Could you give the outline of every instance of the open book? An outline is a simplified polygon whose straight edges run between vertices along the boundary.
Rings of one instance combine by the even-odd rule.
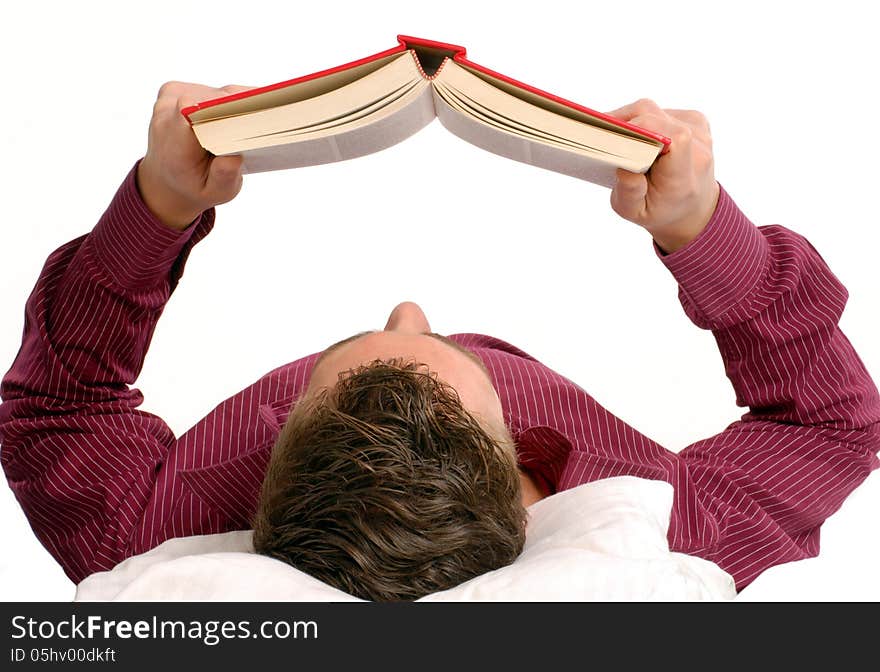
[[[321,164],[363,156],[389,147],[412,135],[436,118],[452,133],[470,143],[501,156],[609,187],[614,185],[616,167],[643,174],[670,142],[668,138],[529,86],[469,61],[464,47],[399,34],[397,47],[327,70],[203,102],[182,110],[203,148],[215,155],[241,154],[246,174]]]

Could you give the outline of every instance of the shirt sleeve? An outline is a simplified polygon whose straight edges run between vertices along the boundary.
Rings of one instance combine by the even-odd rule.
[[[51,253],[26,304],[22,347],[0,386],[0,458],[9,483],[36,535],[74,582],[120,561],[152,490],[155,475],[175,437],[161,418],[136,410],[144,398],[138,390],[130,387],[139,375],[157,320],[183,273],[184,264],[193,246],[213,228],[214,209],[206,211],[181,233],[159,223],[144,204],[136,187],[136,163],[93,230]]]
[[[655,252],[678,281],[680,302],[693,323],[714,335],[739,406],[749,410],[723,432],[687,447],[678,453],[688,475],[687,492],[678,493],[669,532],[671,548],[711,559],[732,574],[740,590],[769,566],[818,555],[820,525],[878,465],[876,453],[880,447],[880,399],[874,382],[838,324],[849,294],[806,238],[779,225],[755,227],[722,187],[716,212],[703,232],[688,245],[666,256],[655,244]],[[702,509],[713,522],[710,530],[695,533],[696,510]]]

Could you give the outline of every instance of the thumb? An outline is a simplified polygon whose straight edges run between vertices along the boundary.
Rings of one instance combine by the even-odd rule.
[[[243,158],[238,155],[212,157],[203,195],[215,205],[225,203],[233,199],[240,191],[243,183],[242,170]]]
[[[623,218],[638,224],[642,223],[647,207],[646,199],[648,188],[647,175],[630,172],[622,169],[617,169],[617,181],[612,191],[610,199],[612,209]]]
[[[253,86],[239,85],[230,84],[225,86],[221,87],[222,90],[230,94],[238,93],[256,88],[258,88]]]

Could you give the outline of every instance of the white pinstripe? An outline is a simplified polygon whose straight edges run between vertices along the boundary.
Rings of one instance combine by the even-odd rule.
[[[602,408],[584,389],[501,340],[473,333],[451,336],[482,358],[495,384],[523,463],[558,490],[621,473],[668,480],[676,489],[669,539],[672,549],[700,554],[731,573],[741,589],[772,564],[808,557],[818,552],[818,528],[877,464],[879,405],[876,387],[837,324],[848,295],[806,240],[781,226],[753,227],[723,190],[713,221],[695,241],[672,255],[658,255],[678,281],[681,304],[695,325],[713,331],[739,403],[750,410],[725,430],[673,454]],[[316,354],[278,368],[221,404],[178,439],[159,418],[136,410],[142,399],[132,385],[140,371],[151,331],[177,279],[168,273],[213,226],[213,210],[181,235],[156,223],[137,196],[133,169],[92,234],[68,243],[51,255],[27,306],[28,328],[20,355],[3,381],[0,409],[0,455],[8,479],[39,538],[74,581],[175,536],[221,532],[244,525],[249,518],[269,450],[290,405],[306,385]]]

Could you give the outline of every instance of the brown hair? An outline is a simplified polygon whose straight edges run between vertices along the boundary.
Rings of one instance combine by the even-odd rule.
[[[463,407],[456,391],[415,362],[377,360],[342,375],[336,387],[305,399],[295,406],[273,449],[254,523],[255,551],[281,560],[322,581],[358,597],[370,600],[410,600],[455,586],[482,573],[510,564],[520,553],[524,544],[526,514],[510,435],[504,430],[483,425]]]

